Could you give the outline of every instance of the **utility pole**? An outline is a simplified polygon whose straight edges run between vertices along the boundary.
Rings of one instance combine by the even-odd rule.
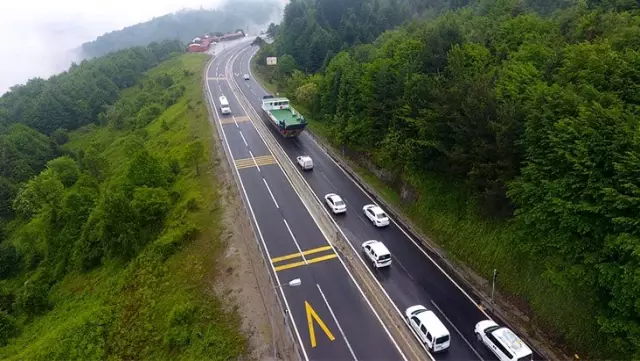
[[[495,284],[497,273],[497,269],[494,269],[493,272],[492,286],[491,297],[492,303],[494,299]]]

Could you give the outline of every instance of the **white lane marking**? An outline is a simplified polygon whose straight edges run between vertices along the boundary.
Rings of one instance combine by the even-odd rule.
[[[484,314],[488,319],[493,320],[485,310],[479,308],[475,301],[441,266],[415,241],[393,218],[389,217],[389,218],[402,232],[420,251],[427,258],[448,278],[450,282],[454,284],[478,310]],[[303,133],[303,135],[310,139],[323,154],[330,160],[344,173],[346,177],[360,189],[364,195],[372,201],[375,202],[375,201],[340,165],[319,145],[317,141],[310,136]],[[253,76],[250,68],[249,69],[252,78]]]
[[[322,227],[318,227],[336,255],[338,255],[338,259],[363,298],[371,310],[400,355],[403,360],[407,361],[406,357],[382,320],[380,316],[362,290],[360,286],[356,281],[351,272],[347,267],[344,261],[331,242],[328,241],[335,235],[327,235]],[[407,326],[409,325],[396,305],[391,299],[386,291],[375,277],[368,266],[361,257],[360,252],[356,251],[342,230],[337,224],[334,219],[329,213],[326,207],[321,207],[331,220],[353,250],[360,257],[358,257],[374,280],[378,285],[380,289],[391,303]],[[293,189],[300,199],[303,198],[295,188],[292,181],[282,168],[280,162],[276,159],[277,163]],[[436,361],[433,357],[427,350],[416,335],[413,335],[431,360]],[[273,137],[271,133],[267,131],[267,136],[271,137],[284,154],[286,154],[282,148]],[[305,180],[304,181],[305,185],[309,188],[317,200],[322,203]],[[269,148],[261,133],[255,129],[267,148]],[[311,211],[306,204],[302,202],[309,214],[311,217]],[[248,114],[247,110],[241,102],[239,102],[246,114]],[[287,155],[288,162],[295,168],[296,167]],[[240,88],[240,92],[246,98],[244,93]],[[253,76],[249,68],[249,73]],[[255,127],[252,120],[252,125]]]
[[[306,266],[308,263],[297,241],[290,228],[286,219],[283,219],[284,222],[287,229],[295,244],[299,251],[302,258],[305,263]]]
[[[251,151],[249,151],[251,157],[253,161],[259,172],[261,172],[261,170],[255,159],[255,158]]]
[[[277,209],[278,208],[279,210],[279,206],[268,184],[266,180],[263,177],[263,181],[274,203]]]
[[[316,284],[317,287],[325,303],[331,314],[331,315],[335,322],[339,330],[339,331],[344,339],[347,346],[354,360],[356,361],[358,360],[345,334],[342,329],[340,324],[325,296],[319,284]]]
[[[266,262],[269,264],[277,284],[281,284],[273,263],[270,262],[271,258],[270,254],[251,204],[248,195],[244,186],[239,172],[234,165],[231,149],[220,119],[215,110],[212,113],[215,119],[218,121],[219,129],[222,133],[229,157],[227,159],[232,169],[235,169],[235,172],[239,181],[239,185],[242,190],[252,218],[254,222],[265,253],[267,258]],[[281,299],[284,301],[286,309],[286,313],[290,320],[299,343],[305,360],[310,361],[304,344],[302,340],[293,315],[289,306],[287,298],[282,287],[280,287],[279,290],[281,295]],[[213,104],[213,94],[210,87],[209,82],[206,82],[207,87],[211,104]],[[212,60],[209,64],[207,71],[208,72],[213,62]]]
[[[242,131],[239,131],[241,137],[246,147],[247,146],[248,148],[248,144],[244,136],[243,135]]]
[[[437,305],[433,300],[429,300],[433,305],[446,320],[454,329],[467,345],[476,355],[479,359],[479,360],[484,361],[484,360],[471,344],[462,334],[458,329],[450,320],[446,315]]]
[[[237,128],[239,128],[239,124],[237,122],[236,117],[232,115],[232,118]],[[246,145],[246,142],[245,143]]]
[[[401,311],[396,304],[391,298],[386,290],[372,272],[368,264],[364,259],[361,253],[353,245],[342,229],[335,220],[324,207],[322,207],[342,236],[351,249],[358,255],[358,258],[379,288],[389,301],[405,324],[411,329],[411,327]],[[404,360],[406,360],[406,358],[393,338],[378,314],[373,307],[368,299],[364,294],[359,285],[349,271],[341,257],[338,257],[343,266],[348,273],[365,300],[382,325]],[[415,339],[426,353],[431,361],[435,361],[435,359],[418,337],[414,332],[411,332]],[[317,195],[305,179],[304,182],[318,202],[322,203]],[[258,82],[255,83],[265,92],[266,92]],[[300,198],[301,197],[297,190],[291,186]],[[283,172],[291,184],[292,183],[287,174]],[[293,164],[290,158],[287,156],[287,160]],[[249,72],[252,77],[254,77],[250,69],[249,67]],[[332,244],[330,243],[334,251],[338,254]],[[280,145],[276,142],[277,146],[282,149]],[[334,160],[329,157],[333,162],[337,164]],[[258,132],[259,135],[262,139],[262,135]],[[272,136],[269,132],[268,136]],[[325,233],[321,228],[321,232]],[[326,234],[327,241],[329,239]]]

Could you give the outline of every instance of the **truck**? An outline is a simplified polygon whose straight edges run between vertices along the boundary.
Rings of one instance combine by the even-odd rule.
[[[290,101],[285,97],[275,97],[272,95],[265,95],[263,98],[261,107],[264,115],[270,124],[275,127],[282,136],[286,138],[293,138],[299,136],[306,126],[307,123],[303,116],[299,113],[290,105]]]

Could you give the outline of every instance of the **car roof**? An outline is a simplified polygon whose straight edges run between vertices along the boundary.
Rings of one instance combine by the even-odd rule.
[[[491,332],[494,337],[499,340],[502,344],[510,349],[515,354],[516,358],[519,358],[533,354],[531,350],[515,333],[506,327],[502,327],[498,329]]]
[[[450,334],[448,330],[441,321],[435,314],[432,310],[426,310],[428,311],[418,313],[415,317],[417,317],[420,321],[423,324],[427,327],[432,336],[436,338]]]
[[[385,212],[379,207],[380,206],[375,205],[370,205],[370,209],[375,213],[373,214],[381,214]]]
[[[303,160],[311,160],[311,157],[304,155],[299,157]]]
[[[331,198],[335,201],[339,200],[343,200],[342,199],[339,195],[331,193],[333,194],[331,194],[328,195],[330,199]]]
[[[369,245],[372,249],[377,255],[381,255],[390,254],[389,250],[387,248],[382,242],[378,241],[373,241],[375,242],[371,242]]]

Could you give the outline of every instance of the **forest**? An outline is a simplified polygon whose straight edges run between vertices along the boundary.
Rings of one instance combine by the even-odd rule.
[[[188,9],[154,18],[149,21],[126,27],[120,30],[113,31],[100,36],[95,40],[82,44],[81,49],[83,57],[89,58],[98,57],[114,51],[136,46],[145,46],[150,43],[176,39],[188,44],[194,37],[209,33],[224,33],[233,31],[237,29],[243,29],[247,30],[254,26],[266,24],[280,12],[282,11],[281,4],[275,0],[262,1],[252,0],[233,0],[214,10],[199,9],[195,10]]]
[[[0,99],[2,126],[0,136],[0,167],[2,187],[2,224],[0,236],[0,360],[105,360],[144,359],[221,360],[235,359],[247,353],[247,338],[239,332],[239,318],[206,288],[212,281],[216,258],[221,249],[221,221],[212,152],[208,113],[202,97],[201,70],[209,57],[199,54],[181,55],[183,44],[171,41],[117,52],[73,66],[69,71],[46,80],[36,79],[12,89]]]
[[[310,121],[310,129],[343,150],[348,157],[377,175],[376,181],[394,193],[408,216],[453,257],[489,279],[494,268],[498,270],[497,286],[553,340],[565,346],[565,352],[589,358],[624,359],[640,358],[640,259],[637,252],[640,246],[640,137],[640,1],[590,0],[538,1],[522,0],[427,2],[409,0],[319,1],[293,0],[286,6],[282,23],[269,26],[268,33],[276,39],[272,44],[263,43],[254,63],[262,78],[284,92]],[[266,56],[278,56],[278,66],[265,66]]]

